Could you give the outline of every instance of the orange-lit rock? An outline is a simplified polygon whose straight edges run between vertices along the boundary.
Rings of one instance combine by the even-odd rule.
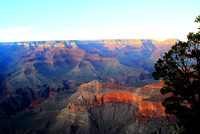
[[[119,92],[121,93],[117,92],[107,92],[109,93],[105,93],[103,96],[103,103],[115,102],[118,103],[131,103],[133,101],[133,97],[131,93],[129,92]]]
[[[143,96],[138,96],[133,94],[130,92],[122,92],[124,91],[120,92],[112,92],[114,91],[106,93],[105,93],[102,98],[103,102],[104,103],[108,103],[112,102],[119,103],[132,103],[137,102],[137,104],[142,100],[146,98],[148,98]]]
[[[143,101],[145,102],[140,102],[139,105],[139,111],[138,115],[145,117],[151,118],[162,117],[166,116],[165,109],[162,105],[161,102],[155,102],[147,101]]]
[[[81,85],[79,88],[77,93],[80,93],[79,97],[72,102],[71,101],[67,107],[67,109],[74,111],[79,111],[79,110],[83,112],[88,110],[84,108],[86,107],[95,108],[100,107],[105,104],[108,103],[121,103],[130,104],[135,106],[139,109],[138,114],[139,116],[149,118],[165,117],[166,116],[165,112],[165,108],[163,107],[161,103],[165,96],[161,95],[159,91],[159,89],[163,87],[163,83],[161,80],[159,83],[151,84],[141,88],[129,87],[121,86],[114,84],[110,83],[101,85],[98,81],[92,81],[92,82],[85,84]]]
[[[164,85],[164,83],[161,79],[160,82],[152,84],[147,85],[144,87],[150,88],[154,88],[161,89]]]

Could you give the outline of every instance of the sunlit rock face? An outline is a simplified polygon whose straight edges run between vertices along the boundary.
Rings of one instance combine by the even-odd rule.
[[[165,96],[163,96],[159,93],[159,89],[161,89],[157,87],[162,87],[163,83],[162,82],[155,84],[150,85],[146,87],[141,88],[127,87],[121,86],[114,84],[101,84],[97,81],[93,81],[86,84],[81,85],[76,93],[70,97],[70,102],[66,108],[61,111],[57,117],[57,121],[52,124],[56,126],[66,124],[66,133],[100,133],[117,133],[121,134],[126,133],[132,133],[147,134],[155,132],[158,133],[171,133],[177,129],[176,119],[165,114],[165,109],[162,105],[161,102]]]
[[[46,98],[50,97],[52,92],[59,92],[65,90],[70,90],[75,89],[80,85],[96,79],[101,82],[110,82],[121,85],[131,85],[151,79],[151,74],[154,69],[153,68],[154,62],[165,52],[169,50],[171,46],[179,40],[172,40],[159,41],[151,40],[129,39],[126,40],[82,40],[60,41],[36,41],[24,42],[0,43],[0,94],[1,98],[0,101],[3,105],[3,111],[5,111],[10,114],[18,112],[29,106],[33,101],[37,100],[41,97]],[[104,101],[107,101],[114,96],[119,96],[118,93],[109,94],[104,95]],[[124,93],[121,97],[125,96],[128,98],[128,93]],[[123,100],[117,97],[117,101],[121,101]],[[130,100],[128,99],[125,101],[130,102]],[[6,105],[10,107],[4,107]],[[16,103],[14,107],[14,103]],[[0,111],[2,111],[1,107]]]

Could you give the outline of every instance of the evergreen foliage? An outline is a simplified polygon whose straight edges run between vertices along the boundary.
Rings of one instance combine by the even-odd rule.
[[[171,50],[164,54],[164,56],[157,61],[154,66],[155,70],[152,75],[156,80],[163,79],[166,85],[161,89],[161,94],[170,94],[170,97],[166,98],[162,103],[166,110],[166,114],[171,114],[176,116],[178,120],[178,124],[180,128],[180,133],[195,133],[199,131],[200,125],[200,30],[196,33],[189,33],[187,37],[189,41],[185,42],[179,42],[172,46]],[[195,22],[200,23],[200,16],[195,18]]]

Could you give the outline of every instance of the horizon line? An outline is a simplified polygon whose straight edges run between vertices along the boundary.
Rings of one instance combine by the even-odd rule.
[[[117,38],[112,38],[110,39],[71,39],[57,40],[36,40],[22,41],[4,41],[6,42],[2,41],[2,42],[0,40],[0,43],[10,43],[23,42],[31,42],[46,41],[92,41],[107,40],[151,40],[160,41],[175,40],[182,41],[180,39],[176,38],[167,38],[164,40],[160,40],[152,39],[148,38],[150,39],[146,38],[147,39],[143,38],[139,39],[135,38],[136,39],[132,38],[133,39],[129,38],[126,38],[128,39],[124,38],[116,39]]]

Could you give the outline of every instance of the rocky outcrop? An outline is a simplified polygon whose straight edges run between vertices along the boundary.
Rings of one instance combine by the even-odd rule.
[[[55,122],[54,126],[59,122],[65,122],[67,125],[67,133],[100,133],[136,133],[140,134],[147,133],[171,133],[178,129],[175,118],[170,116],[166,115],[165,110],[161,103],[161,99],[155,100],[156,97],[160,98],[160,93],[158,93],[160,89],[158,85],[163,85],[163,83],[154,84],[147,86],[143,88],[139,88],[119,86],[115,84],[101,84],[97,81],[93,81],[86,84],[81,85],[76,93],[70,97],[70,102],[66,108],[62,110],[60,114],[57,117],[57,123]],[[72,126],[77,126],[74,128],[72,130]],[[151,92],[149,95],[147,91]]]
[[[164,117],[166,116],[165,109],[162,105],[161,102],[144,101],[143,101],[139,103],[139,115],[143,117],[149,118]]]

